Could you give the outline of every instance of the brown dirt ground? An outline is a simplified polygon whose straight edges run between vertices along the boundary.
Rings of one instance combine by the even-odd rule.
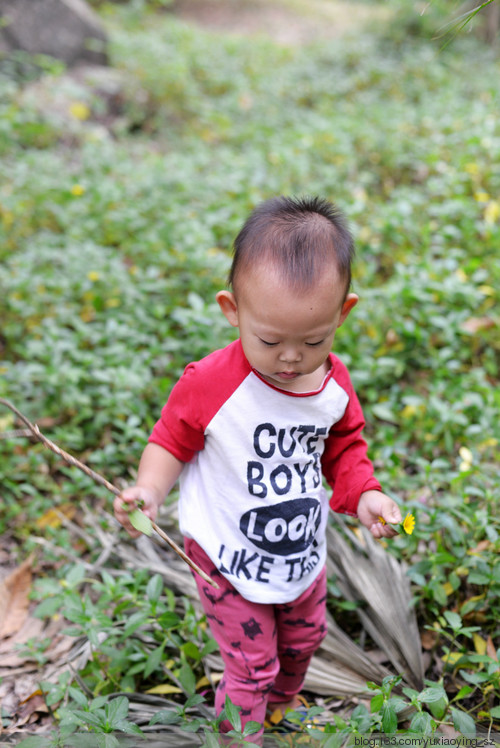
[[[266,36],[281,44],[289,46],[317,41],[333,39],[358,31],[361,27],[374,22],[387,20],[389,12],[384,4],[366,4],[362,2],[327,0],[275,0],[271,3],[266,0],[176,0],[170,10],[180,19],[212,30],[247,36]]]

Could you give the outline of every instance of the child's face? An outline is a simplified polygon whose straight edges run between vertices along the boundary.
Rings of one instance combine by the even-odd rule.
[[[313,288],[304,292],[293,290],[281,279],[273,268],[263,265],[247,273],[238,286],[237,296],[227,290],[217,293],[217,300],[228,321],[239,329],[243,350],[251,366],[267,381],[283,389],[299,392],[312,391],[320,387],[328,368],[327,359],[333,345],[335,333],[359,299],[356,295],[350,294],[345,298],[345,284],[338,276],[335,270],[327,271]]]

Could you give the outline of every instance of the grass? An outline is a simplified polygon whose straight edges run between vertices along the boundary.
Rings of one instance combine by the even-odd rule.
[[[0,74],[0,152],[5,165],[0,182],[0,396],[9,398],[32,420],[49,419],[51,438],[115,480],[131,481],[147,435],[172,384],[187,363],[232,339],[213,300],[225,281],[231,241],[252,206],[273,194],[321,194],[338,202],[348,215],[358,243],[354,285],[362,300],[338,335],[337,351],[348,364],[365,410],[370,451],[385,489],[418,517],[414,535],[392,541],[388,549],[408,565],[419,623],[429,655],[427,677],[434,694],[405,694],[428,733],[448,721],[460,729],[500,730],[498,644],[500,566],[498,513],[499,361],[498,311],[500,218],[498,59],[471,36],[457,38],[442,51],[434,40],[409,35],[402,21],[364,35],[295,48],[278,46],[269,40],[228,37],[191,28],[163,12],[135,14],[127,6],[103,13],[111,34],[113,67],[123,76],[112,101],[43,60],[3,63]],[[64,698],[80,713],[104,712],[85,721],[62,711],[63,724],[101,731],[126,719],[126,707],[118,705],[110,723],[106,696],[117,691],[142,691],[165,678],[164,659],[177,686],[192,694],[203,673],[200,654],[211,641],[187,603],[174,599],[155,577],[109,568],[93,581],[54,550],[46,550],[36,593],[40,615],[54,615],[63,606],[76,634],[94,629],[109,632],[107,647],[95,640],[95,656],[78,677],[84,689],[69,681],[43,685],[52,709]],[[86,503],[104,527],[111,498],[38,447],[18,438],[0,440],[0,532],[13,560],[22,561],[42,532],[57,548],[71,543],[66,528],[42,524],[51,509]],[[332,733],[361,725],[368,731],[393,728],[391,682],[378,690],[370,712],[332,727]],[[92,523],[80,552],[91,560],[99,554]],[[40,65],[47,69],[45,83],[25,84]],[[9,412],[0,413],[1,431],[14,428]],[[176,720],[187,720],[180,695]],[[153,624],[161,607],[164,625]]]

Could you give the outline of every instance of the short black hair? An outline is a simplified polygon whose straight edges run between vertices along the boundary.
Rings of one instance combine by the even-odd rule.
[[[354,242],[343,213],[331,202],[319,197],[306,197],[300,198],[280,196],[267,200],[256,207],[246,221],[234,242],[233,249],[233,260],[228,279],[233,289],[239,275],[260,261],[267,260],[277,268],[285,282],[298,290],[307,290],[320,277],[326,266],[333,263],[346,284],[346,295],[351,285],[351,266],[354,255]]]

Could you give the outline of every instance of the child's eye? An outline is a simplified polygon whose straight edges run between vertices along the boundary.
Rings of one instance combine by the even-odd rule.
[[[259,339],[264,345],[272,347],[273,346],[277,346],[278,344],[278,342],[270,342],[259,338]]]
[[[307,346],[313,347],[321,345],[323,342],[324,344],[324,340],[322,340],[312,343],[306,343]]]

